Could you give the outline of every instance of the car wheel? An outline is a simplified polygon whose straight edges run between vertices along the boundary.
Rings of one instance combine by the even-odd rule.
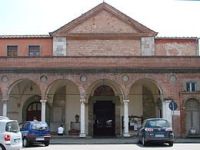
[[[46,146],[47,146],[51,143],[49,141],[45,141],[44,144]]]
[[[29,142],[28,142],[27,138],[23,138],[23,147],[28,147],[29,146]]]
[[[4,146],[2,145],[0,145],[0,150],[6,150]]]
[[[145,146],[147,145],[145,139],[145,137],[142,137],[142,145]]]
[[[169,142],[169,146],[173,146],[173,142]]]

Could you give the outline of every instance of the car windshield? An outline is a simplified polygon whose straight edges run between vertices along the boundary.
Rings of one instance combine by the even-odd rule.
[[[32,129],[37,130],[46,130],[48,127],[47,123],[43,122],[35,121],[32,123]]]
[[[19,132],[19,126],[17,122],[18,121],[9,121],[11,122],[7,122],[6,127],[6,131],[9,132],[16,132],[14,133]]]
[[[169,127],[171,126],[169,125],[168,121],[160,119],[156,119],[158,120],[150,120],[146,122],[146,127],[158,128]]]

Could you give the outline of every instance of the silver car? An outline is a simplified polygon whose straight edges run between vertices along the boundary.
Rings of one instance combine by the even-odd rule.
[[[143,146],[145,146],[149,143],[167,143],[170,145],[168,146],[173,146],[174,138],[174,134],[170,125],[168,121],[164,119],[160,118],[150,118],[145,120],[142,126],[139,130],[138,134],[139,142],[142,143]]]
[[[10,120],[9,118],[0,116],[0,150],[20,150],[22,147],[22,137],[19,127],[18,122],[15,120]]]

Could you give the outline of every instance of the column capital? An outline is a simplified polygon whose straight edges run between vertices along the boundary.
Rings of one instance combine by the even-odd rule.
[[[123,100],[124,103],[129,103],[130,100],[126,99],[128,100]]]
[[[46,100],[40,100],[41,103],[46,103],[48,101]]]
[[[80,102],[83,103],[87,102],[86,101],[86,99],[84,98],[80,98]]]
[[[2,102],[7,102],[9,100],[4,98],[3,97]]]
[[[86,97],[85,93],[81,93],[80,95],[80,99],[86,99]]]

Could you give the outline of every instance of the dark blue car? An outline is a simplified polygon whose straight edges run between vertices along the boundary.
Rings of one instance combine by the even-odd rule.
[[[50,142],[50,131],[48,126],[46,122],[36,121],[26,121],[26,122],[22,124],[21,132],[22,134],[23,146],[25,147],[29,146],[34,143],[42,143],[46,146],[48,146]]]
[[[174,138],[174,134],[172,128],[167,120],[160,118],[148,118],[150,119],[146,119],[143,124],[138,133],[139,141],[144,146],[145,146],[149,143],[168,143],[169,146],[173,146]]]

